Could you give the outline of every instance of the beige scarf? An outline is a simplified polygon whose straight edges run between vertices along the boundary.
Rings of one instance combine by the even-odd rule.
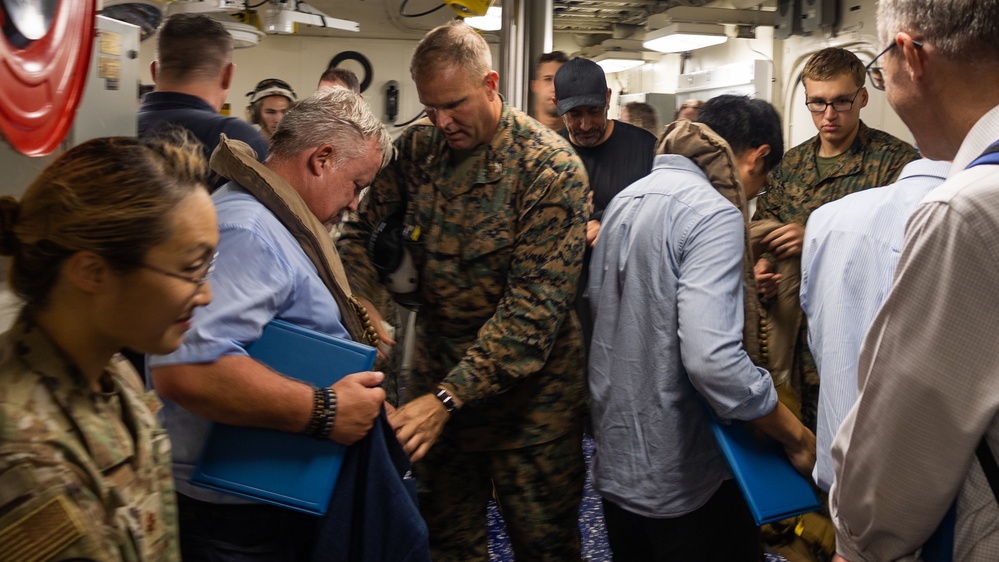
[[[223,133],[220,143],[211,156],[210,166],[212,170],[238,183],[269,209],[293,235],[316,268],[319,275],[338,305],[344,327],[355,341],[377,346],[378,337],[370,322],[367,312],[351,292],[340,258],[325,227],[308,208],[297,191],[283,178],[256,160],[252,149],[244,142],[227,138]]]

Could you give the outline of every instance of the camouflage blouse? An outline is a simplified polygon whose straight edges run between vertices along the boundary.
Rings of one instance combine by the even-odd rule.
[[[0,559],[26,561],[61,559],[112,561],[171,561],[180,560],[174,490],[170,469],[170,444],[165,433],[148,406],[160,404],[151,392],[145,392],[135,372],[124,358],[117,357],[106,367],[104,383],[107,392],[95,393],[42,331],[20,322],[0,338],[0,537]]]
[[[584,251],[586,171],[566,140],[505,103],[492,141],[471,158],[477,158],[464,174],[457,172],[443,135],[427,121],[413,125],[396,142],[398,157],[379,174],[361,205],[358,219],[345,224],[338,246],[355,292],[373,300],[377,279],[366,253],[366,241],[374,225],[397,204],[403,191],[409,201],[404,224],[415,240],[409,244],[420,276],[420,301],[413,379],[407,383],[406,400],[431,391],[441,382],[465,403],[444,430],[459,439],[467,451],[505,449],[550,441],[578,427],[585,396],[585,371],[580,324],[571,309]]]
[[[794,223],[805,225],[810,214],[821,205],[841,198],[851,193],[875,187],[884,186],[894,182],[905,165],[920,156],[911,145],[883,131],[872,129],[861,122],[857,136],[848,151],[830,169],[824,177],[820,177],[816,160],[821,141],[818,136],[787,151],[779,165],[772,172],[768,183],[767,192],[759,196],[754,220],[773,219],[785,224]]]

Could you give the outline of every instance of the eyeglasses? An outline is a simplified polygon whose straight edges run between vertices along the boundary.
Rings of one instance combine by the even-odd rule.
[[[805,103],[806,106],[810,112],[818,114],[825,113],[828,107],[832,106],[835,112],[846,112],[851,110],[855,101],[863,87],[861,86],[851,100],[836,100],[831,102],[821,101],[809,101]]]
[[[876,90],[884,91],[885,87],[883,68],[875,65],[879,59],[897,45],[896,41],[892,43],[877,55],[865,68],[866,71],[871,80],[872,85]],[[924,43],[913,40],[912,43],[917,49],[921,49]]]
[[[216,260],[218,256],[218,251],[202,266],[202,271],[192,276],[189,276],[174,272],[169,271],[153,266],[141,263],[139,267],[164,275],[186,281],[195,285],[199,288],[205,284],[209,279],[215,267]]]

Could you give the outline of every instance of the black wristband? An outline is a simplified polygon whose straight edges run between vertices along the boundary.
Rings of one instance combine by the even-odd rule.
[[[444,388],[440,388],[435,395],[436,398],[441,401],[445,408],[448,413],[453,412],[456,407],[455,401],[452,395]]]

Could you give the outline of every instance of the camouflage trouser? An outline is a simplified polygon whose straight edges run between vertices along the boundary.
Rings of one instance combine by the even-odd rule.
[[[581,560],[578,511],[582,495],[585,468],[581,444],[581,433],[574,432],[551,442],[513,450],[466,453],[444,440],[437,442],[425,459],[414,466],[418,484],[420,509],[429,528],[432,559],[436,562],[487,560],[487,502],[495,492],[517,561],[539,561],[568,562]]]

